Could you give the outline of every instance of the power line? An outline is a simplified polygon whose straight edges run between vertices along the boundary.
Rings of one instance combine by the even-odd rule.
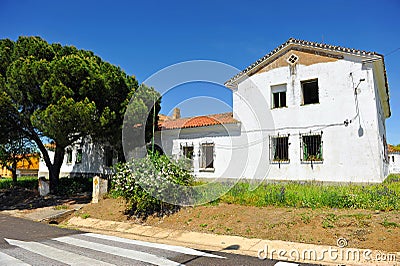
[[[400,46],[399,48],[397,48],[393,50],[385,55],[384,56],[386,57],[400,50]]]

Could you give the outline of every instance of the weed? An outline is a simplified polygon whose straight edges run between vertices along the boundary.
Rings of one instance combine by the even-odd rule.
[[[381,224],[382,225],[387,228],[390,227],[394,227],[392,228],[399,227],[400,227],[400,224],[399,224],[395,222],[393,222],[387,221],[386,217]]]
[[[53,208],[56,210],[65,210],[69,208],[68,205],[58,205]]]
[[[86,213],[84,213],[80,216],[84,219],[86,219],[90,217],[90,214]]]
[[[301,215],[301,219],[303,223],[308,224],[311,222],[311,218],[309,214],[303,213]]]
[[[329,228],[333,228],[335,227],[334,224],[336,220],[337,222],[338,218],[335,214],[331,213],[329,214],[328,214],[322,222],[322,227],[325,229]]]
[[[199,225],[200,227],[204,228],[208,226],[208,224],[204,223],[203,223]]]

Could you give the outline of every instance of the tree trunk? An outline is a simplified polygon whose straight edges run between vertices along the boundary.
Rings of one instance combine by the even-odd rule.
[[[12,175],[12,180],[13,186],[17,186],[17,174],[16,172],[17,168],[16,170],[17,166],[17,162],[13,162],[11,167],[13,168],[11,169]]]
[[[59,147],[57,144],[55,154],[53,159],[54,163],[52,163],[48,152],[40,138],[37,134],[32,134],[31,136],[33,140],[34,140],[42,154],[44,160],[49,172],[50,188],[50,193],[52,194],[56,194],[58,189],[59,177],[61,167],[63,160],[65,149],[65,147]]]
[[[57,194],[61,167],[63,162],[65,150],[65,148],[57,145],[56,146],[54,157],[54,161],[52,165],[51,166],[51,170],[49,169],[50,189],[50,193],[55,194]]]

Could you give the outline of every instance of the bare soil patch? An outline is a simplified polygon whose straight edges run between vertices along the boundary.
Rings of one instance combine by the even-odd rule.
[[[78,215],[107,220],[126,221],[165,228],[220,234],[243,236],[249,238],[256,238],[328,245],[336,246],[336,242],[339,237],[347,238],[348,247],[374,249],[395,252],[400,250],[400,211],[378,212],[369,210],[355,209],[318,209],[279,207],[258,207],[227,204],[209,205],[183,208],[177,213],[164,217],[150,217],[145,220],[130,218],[125,214],[126,204],[123,199],[106,198],[97,204],[89,204],[79,211]]]

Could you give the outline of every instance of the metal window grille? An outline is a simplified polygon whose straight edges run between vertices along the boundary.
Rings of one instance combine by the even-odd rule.
[[[203,143],[205,144],[201,144],[201,168],[205,168],[203,169],[210,168],[214,168],[214,143]]]
[[[67,163],[72,163],[72,150],[70,149],[68,149],[66,153],[67,153]]]
[[[289,160],[289,138],[288,134],[283,136],[270,136],[270,161],[273,162],[288,162]]]
[[[323,149],[322,132],[319,134],[302,134],[301,137],[301,144],[302,156],[301,160],[304,161],[312,161],[310,162],[319,161],[323,162]]]
[[[76,159],[76,163],[81,163],[82,161],[82,156],[83,154],[82,149],[77,149]]]
[[[187,170],[193,169],[194,150],[194,149],[193,145],[189,146],[183,146],[181,143],[181,150],[182,158],[180,158],[184,160],[184,165]]]

